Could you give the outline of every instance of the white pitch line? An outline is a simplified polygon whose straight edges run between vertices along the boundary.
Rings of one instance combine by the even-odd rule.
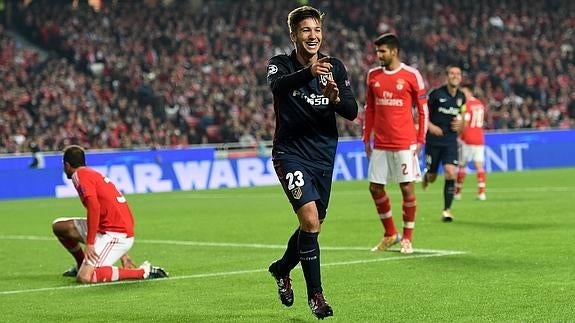
[[[146,196],[146,200],[180,200],[184,199],[188,200],[192,199],[204,200],[209,199],[214,200],[235,198],[236,199],[247,199],[254,200],[269,199],[271,198],[280,200],[281,195],[270,192],[259,192],[258,194],[246,193],[236,193],[230,192],[226,193],[210,192],[207,194],[202,194],[206,191],[184,192],[180,191],[183,194],[167,195],[156,195],[150,194]],[[562,186],[552,187],[546,186],[542,187],[520,188],[490,187],[490,192],[497,193],[515,193],[519,192],[528,193],[551,192],[570,192],[575,191],[575,186]],[[365,192],[357,190],[349,190],[339,189],[335,195],[340,196],[364,196]]]
[[[154,282],[202,278],[221,277],[248,274],[267,272],[267,269],[255,269],[251,270],[244,270],[223,272],[205,273],[189,275],[177,276],[163,279],[143,280],[119,281],[107,283],[84,285],[77,285],[28,289],[5,291],[0,291],[0,295],[7,295],[40,292],[62,290],[68,290],[82,288],[92,288],[104,286],[123,284],[129,284],[149,282]],[[344,266],[349,265],[362,264],[378,262],[402,260],[421,258],[437,257],[463,254],[466,252],[456,251],[446,251],[439,253],[406,255],[390,257],[369,259],[364,259],[348,261],[325,263],[320,266],[325,267]]]
[[[134,243],[151,244],[184,245],[189,246],[219,247],[242,248],[265,249],[277,249],[284,250],[286,245],[262,244],[227,243],[213,242],[187,241],[183,240],[154,240],[136,239]],[[55,237],[36,236],[28,235],[0,235],[0,240],[16,240],[39,241],[56,241]],[[321,246],[321,250],[338,251],[367,251],[371,249],[371,247],[343,246]],[[415,249],[416,251],[424,253],[450,253],[450,250],[424,249]]]

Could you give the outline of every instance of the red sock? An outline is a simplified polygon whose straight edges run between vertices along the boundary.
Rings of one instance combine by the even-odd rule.
[[[117,267],[106,266],[104,267],[96,267],[92,275],[91,282],[93,283],[100,282],[104,282],[117,281],[118,279],[118,272]]]
[[[81,268],[80,267],[84,259],[84,254],[82,249],[80,245],[77,241],[69,239],[59,237],[58,239],[61,244],[65,247],[70,254],[72,254],[77,264],[77,268]]]
[[[415,223],[416,205],[416,200],[415,196],[408,198],[404,198],[402,207],[403,211],[403,238],[407,239],[411,241],[412,239],[412,235]]]
[[[106,282],[122,280],[135,279],[143,279],[144,269],[138,268],[120,268],[113,266],[105,266],[101,267],[96,267],[92,276],[92,282]]]
[[[459,167],[458,170],[457,177],[455,185],[455,194],[461,194],[462,187],[465,177],[466,173],[465,172],[465,167]]]
[[[478,192],[480,194],[485,193],[485,178],[486,176],[485,171],[478,171],[477,174]]]
[[[119,272],[119,280],[138,279],[143,279],[144,271],[144,269],[138,268],[118,268]]]
[[[372,196],[372,200],[373,199],[382,224],[385,230],[384,236],[390,236],[394,235],[397,231],[394,224],[392,215],[391,208],[390,200],[385,191],[380,193]]]

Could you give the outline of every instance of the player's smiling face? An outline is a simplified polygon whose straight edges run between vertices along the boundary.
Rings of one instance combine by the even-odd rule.
[[[447,81],[448,85],[455,88],[459,86],[461,84],[462,78],[462,72],[460,68],[456,67],[452,67],[448,70],[447,75]]]
[[[300,22],[296,31],[291,33],[290,37],[296,48],[296,52],[300,55],[309,57],[313,56],[317,54],[320,48],[322,40],[322,29],[321,22],[315,19],[311,18],[307,18]]]

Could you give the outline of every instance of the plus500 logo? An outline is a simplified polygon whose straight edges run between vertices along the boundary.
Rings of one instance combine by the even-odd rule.
[[[292,94],[293,97],[298,97],[304,100],[309,104],[313,106],[317,106],[328,105],[330,100],[326,97],[322,95],[311,94],[308,96],[304,93],[297,90],[294,90]]]

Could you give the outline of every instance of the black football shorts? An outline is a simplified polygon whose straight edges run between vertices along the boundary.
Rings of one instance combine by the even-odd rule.
[[[451,164],[457,166],[458,164],[458,144],[452,145],[429,145],[431,146],[426,145],[425,150],[425,154],[426,172],[431,173],[437,173],[439,168],[440,162],[442,165]]]
[[[333,169],[328,169],[320,167],[313,167],[296,160],[290,159],[276,159],[274,162],[274,168],[286,195],[296,213],[302,206],[311,201],[316,201],[316,205],[318,210],[320,220],[324,219],[326,215],[331,191]]]

